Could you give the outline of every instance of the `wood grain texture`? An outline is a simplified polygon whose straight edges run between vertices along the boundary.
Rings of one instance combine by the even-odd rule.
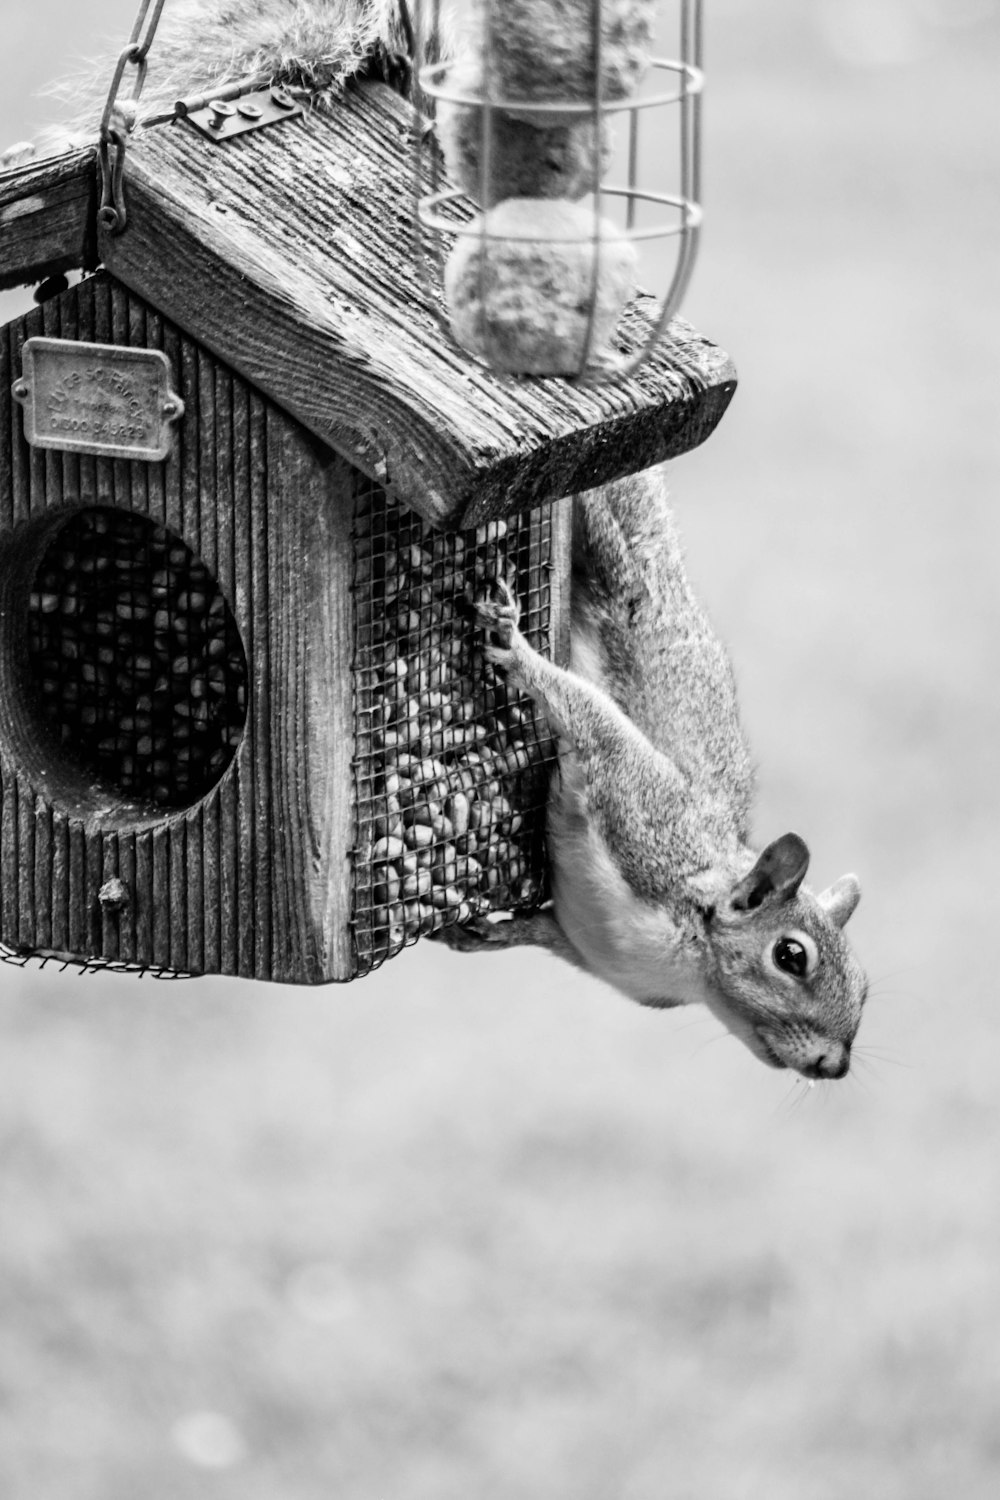
[[[273,410],[268,414],[267,435],[271,502],[281,513],[281,526],[269,528],[268,613],[273,656],[271,786],[275,817],[268,851],[273,865],[273,978],[286,979],[301,973],[310,980],[349,977],[354,969],[349,937],[354,806],[353,770],[354,734],[351,670],[353,651],[351,471],[346,462],[302,439],[300,428]]]
[[[350,469],[303,428],[154,310],[102,273],[0,330],[0,936],[8,944],[191,972],[215,972],[310,983],[351,977],[350,852],[354,842],[351,672],[353,635]],[[135,512],[167,527],[212,569],[236,622],[247,658],[249,699],[246,726],[232,761],[215,786],[189,807],[157,812],[100,779],[58,744],[39,712],[27,672],[27,600],[37,565],[57,530],[76,510],[100,505]],[[29,449],[9,386],[20,375],[22,342],[43,330],[51,335],[162,349],[168,353],[186,410],[171,457],[154,464]],[[97,892],[111,874],[123,879],[131,899],[119,912],[101,908]]]
[[[339,106],[214,146],[182,123],[150,130],[130,144],[127,171],[128,227],[122,236],[100,238],[101,257],[114,273],[355,465],[433,521],[469,525],[572,493],[676,455],[704,440],[722,416],[736,384],[729,358],[679,319],[647,364],[623,384],[583,389],[560,379],[511,380],[497,377],[455,345],[442,330],[430,280],[422,275],[414,254],[414,115],[409,105],[381,84],[348,88]],[[649,326],[653,299],[638,298],[624,320],[625,345],[632,348]]]
[[[573,499],[569,497],[553,505],[550,568],[550,658],[561,666],[568,667],[570,658],[571,598],[571,566],[573,515]]]
[[[96,148],[90,147],[0,173],[0,289],[33,283],[54,272],[96,264],[93,234],[96,205]]]

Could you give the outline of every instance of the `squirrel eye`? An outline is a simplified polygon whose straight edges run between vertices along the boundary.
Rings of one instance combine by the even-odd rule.
[[[772,950],[773,960],[778,969],[796,977],[805,977],[809,966],[809,955],[804,944],[792,937],[782,937],[777,940]]]

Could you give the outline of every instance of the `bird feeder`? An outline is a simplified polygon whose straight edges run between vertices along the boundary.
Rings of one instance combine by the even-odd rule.
[[[513,375],[560,375],[593,384],[619,380],[639,369],[677,312],[692,272],[701,220],[700,191],[701,5],[697,0],[550,0],[475,0],[453,57],[421,62],[420,89],[436,108],[436,131],[419,136],[418,214],[428,275],[443,286],[447,328],[456,341],[495,370]],[[645,267],[666,261],[670,243],[677,249],[655,319],[638,347],[625,345],[617,333],[620,316],[635,293],[640,245],[660,251]],[[419,53],[432,52],[440,27],[441,0],[419,0],[416,13]],[[654,55],[654,33],[658,7],[677,20],[677,55]],[[452,181],[439,182],[441,156]]]
[[[568,656],[571,495],[690,449],[713,430],[735,387],[727,357],[688,326],[676,321],[636,376],[608,389],[501,379],[441,336],[438,307],[415,262],[412,172],[420,115],[384,82],[357,78],[323,109],[260,89],[177,109],[117,147],[109,205],[107,155],[94,146],[0,174],[0,286],[31,284],[76,267],[83,279],[0,329],[0,941],[7,951],[148,969],[315,983],[361,975],[424,935],[488,910],[532,907],[545,898],[544,801],[555,752],[546,724],[484,666],[467,599],[492,576],[513,576],[532,644],[562,662]],[[623,317],[623,340],[638,348],[655,315],[641,296]]]

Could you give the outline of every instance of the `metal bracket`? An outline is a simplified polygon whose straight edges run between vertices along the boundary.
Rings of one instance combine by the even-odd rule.
[[[221,95],[206,102],[202,99],[177,103],[178,114],[209,139],[218,142],[269,126],[281,120],[304,114],[304,106],[285,88],[276,85],[230,98]]]

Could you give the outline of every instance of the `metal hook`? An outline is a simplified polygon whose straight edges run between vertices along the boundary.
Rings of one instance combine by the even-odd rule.
[[[125,158],[125,134],[117,128],[110,128],[106,139],[102,139],[98,147],[102,184],[101,202],[97,215],[99,224],[110,234],[120,234],[126,226],[127,215],[123,189]]]

